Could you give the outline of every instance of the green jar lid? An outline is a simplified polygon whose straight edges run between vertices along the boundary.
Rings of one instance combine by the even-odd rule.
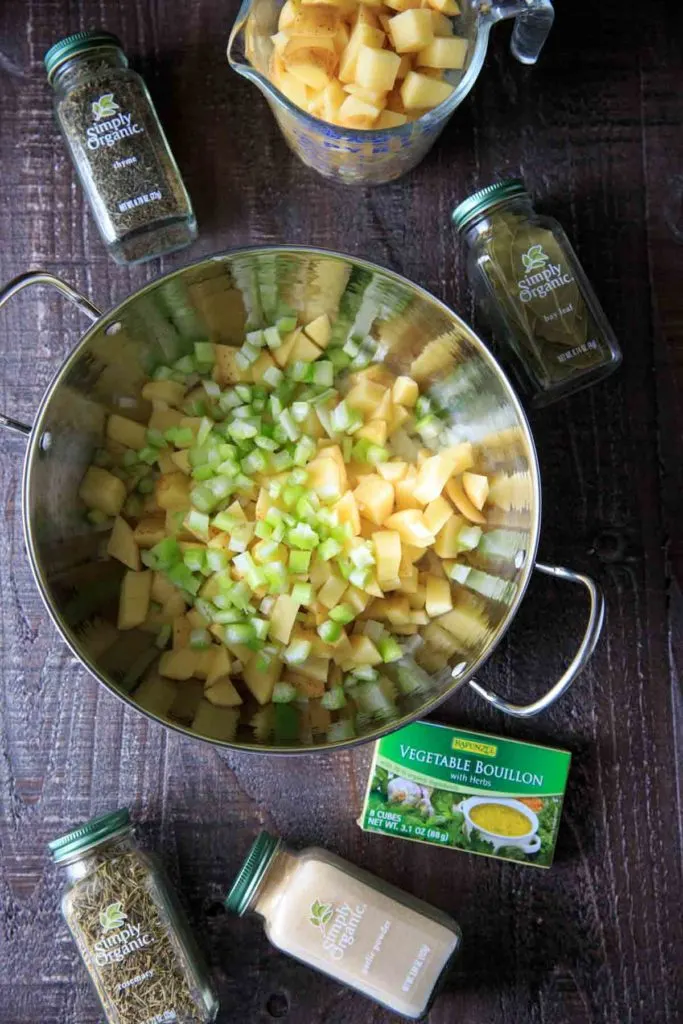
[[[48,847],[52,854],[55,863],[59,863],[76,853],[81,853],[87,849],[97,845],[119,832],[130,826],[129,809],[123,808],[94,818],[72,831],[48,843]]]
[[[251,900],[275,854],[281,844],[281,840],[265,831],[261,831],[250,849],[234,882],[225,899],[225,905],[227,909],[239,915],[244,914]]]
[[[51,46],[44,56],[43,60],[49,82],[51,82],[57,68],[66,60],[76,55],[104,46],[123,48],[118,36],[103,30],[89,30],[75,33],[64,38]]]
[[[476,192],[460,203],[452,212],[452,220],[457,230],[461,232],[474,219],[489,209],[503,201],[514,197],[528,194],[522,180],[513,178],[490,185]]]

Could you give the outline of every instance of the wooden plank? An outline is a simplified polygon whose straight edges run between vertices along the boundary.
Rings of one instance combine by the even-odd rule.
[[[594,574],[607,591],[607,632],[590,667],[562,703],[538,722],[508,722],[460,692],[437,714],[440,719],[566,747],[575,753],[556,864],[550,872],[535,872],[361,833],[354,823],[367,773],[368,749],[316,759],[314,787],[310,759],[273,760],[223,753],[165,731],[130,711],[94,683],[67,652],[48,619],[28,570],[20,524],[21,439],[0,438],[0,642],[1,650],[0,809],[0,1016],[4,1024],[79,1024],[98,1015],[85,973],[57,912],[63,880],[44,854],[47,839],[96,812],[130,805],[145,843],[159,851],[181,892],[219,987],[222,1022],[287,1020],[288,1024],[389,1024],[391,1016],[270,949],[256,920],[228,920],[219,903],[254,833],[264,825],[298,844],[320,843],[455,914],[466,941],[455,973],[430,1016],[430,1024],[473,1019],[499,1024],[673,1024],[680,1019],[681,885],[677,822],[675,718],[681,644],[683,310],[682,171],[683,73],[670,4],[655,0],[637,27],[618,5],[595,5],[589,26],[579,5],[558,4],[557,25],[540,65],[530,70],[513,64],[499,28],[480,81],[426,161],[410,177],[376,190],[347,189],[319,179],[288,152],[264,100],[227,68],[223,46],[238,3],[99,4],[98,20],[120,34],[151,88],[196,206],[202,236],[194,249],[139,268],[119,268],[109,260],[97,237],[52,118],[50,93],[38,65],[44,50],[64,33],[94,24],[88,5],[60,0],[11,0],[0,6],[0,133],[1,281],[38,265],[65,277],[106,308],[159,274],[203,255],[247,243],[292,242],[338,248],[388,265],[428,288],[471,320],[473,308],[461,250],[449,224],[450,208],[473,188],[521,170],[541,209],[558,217],[567,229],[622,341],[626,361],[618,377],[533,417],[545,485],[541,556]],[[0,410],[29,423],[49,379],[85,325],[63,302],[44,293],[22,296],[0,314]],[[528,699],[562,671],[582,628],[583,605],[546,581],[534,583],[509,638],[480,676],[501,691]]]

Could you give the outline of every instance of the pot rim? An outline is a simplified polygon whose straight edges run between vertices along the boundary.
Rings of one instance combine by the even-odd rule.
[[[40,401],[25,453],[22,477],[22,524],[31,570],[50,618],[70,650],[97,680],[111,693],[137,712],[173,731],[215,747],[246,753],[284,756],[333,753],[372,742],[430,714],[451,697],[456,690],[469,681],[492,654],[511,625],[527,589],[536,558],[540,536],[541,508],[540,469],[534,438],[525,412],[505,372],[479,336],[456,312],[426,289],[399,273],[354,255],[314,246],[274,244],[236,247],[200,259],[156,278],[121,301],[92,323],[57,370]],[[346,260],[363,269],[382,274],[409,288],[455,322],[488,363],[504,385],[525,435],[529,451],[529,466],[534,502],[529,545],[514,599],[486,648],[462,677],[456,678],[454,669],[449,670],[453,680],[442,694],[426,702],[420,711],[382,725],[363,736],[347,740],[291,747],[274,745],[266,747],[255,743],[232,742],[204,737],[185,726],[159,717],[137,705],[130,695],[119,690],[104,677],[94,661],[62,622],[45,580],[37,549],[33,542],[29,512],[31,491],[31,470],[41,444],[43,423],[52,395],[93,335],[120,319],[120,313],[133,301],[152,291],[161,284],[205,264],[220,263],[227,257],[262,254],[280,254],[295,253]]]

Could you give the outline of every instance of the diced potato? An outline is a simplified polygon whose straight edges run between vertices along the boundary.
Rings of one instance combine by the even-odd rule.
[[[413,466],[410,466],[407,471],[404,477],[394,485],[395,493],[395,502],[398,510],[413,509],[419,509],[423,506],[415,497],[413,492],[417,479],[417,472]]]
[[[235,738],[240,715],[239,709],[228,707],[218,707],[205,699],[201,699],[192,722],[192,729],[199,735],[215,740],[227,742],[233,742]]]
[[[335,36],[339,21],[339,13],[330,6],[318,4],[314,6],[303,6],[299,7],[295,16],[286,29],[291,36],[321,37],[327,36],[331,38]]]
[[[364,88],[386,92],[390,91],[393,87],[400,64],[400,57],[391,51],[375,49],[361,44],[358,55],[355,78],[356,82]]]
[[[155,407],[149,420],[148,427],[151,430],[158,430],[164,432],[172,428],[179,426],[183,418],[183,414],[177,409],[170,408],[164,403],[154,403]]]
[[[432,109],[446,100],[453,91],[453,86],[446,82],[436,80],[426,75],[410,71],[403,82],[401,89],[401,97],[406,110],[425,109]],[[425,11],[416,13],[430,13]]]
[[[133,534],[134,539],[139,548],[150,548],[161,542],[166,537],[166,525],[163,516],[147,516],[140,519],[135,527]]]
[[[376,418],[385,418],[377,416],[377,410],[386,393],[386,389],[380,385],[364,377],[355,384],[345,397],[348,406],[359,411],[365,416]]]
[[[251,381],[251,374],[249,369],[243,370],[236,363],[237,348],[232,346],[216,344],[214,348],[216,360],[213,375],[215,380],[223,387],[233,385],[240,382],[245,383]]]
[[[292,363],[298,361],[312,362],[319,358],[322,353],[320,348],[304,333],[300,332],[297,337],[288,358],[288,363]]]
[[[281,369],[288,365],[290,358],[291,352],[301,333],[301,329],[297,328],[285,338],[280,346],[273,351],[273,356],[277,365]]]
[[[481,511],[488,497],[489,489],[489,485],[488,478],[484,475],[467,472],[463,472],[462,479],[463,490],[477,510]]]
[[[166,403],[166,405],[179,407],[183,401],[185,393],[185,386],[179,382],[168,380],[162,381],[151,381],[145,384],[142,389],[142,397],[150,401],[161,401]]]
[[[304,332],[321,350],[326,348],[330,340],[331,336],[332,330],[329,318],[326,314],[322,314],[304,327]]]
[[[455,0],[428,0],[429,6],[435,10],[445,15],[452,16],[456,16],[461,13],[459,5]]]
[[[132,449],[138,450],[146,446],[146,429],[144,425],[118,414],[112,414],[107,418],[106,434],[107,438]]]
[[[265,668],[259,664],[258,654],[243,665],[242,674],[246,685],[259,704],[263,705],[268,703],[272,696],[273,687],[280,677],[282,666],[281,660],[275,656]]]
[[[110,535],[107,547],[107,553],[121,562],[133,571],[138,571],[140,567],[140,558],[138,546],[135,539],[134,531],[126,521],[117,515]]]
[[[306,86],[316,91],[322,91],[330,82],[330,76],[325,69],[318,64],[312,61],[296,60],[292,60],[288,64],[290,74],[301,82]],[[302,51],[310,54],[313,55],[313,51]]]
[[[409,9],[391,19],[389,26],[390,39],[394,48],[398,54],[411,53],[417,53],[423,50],[434,38],[432,17],[428,10],[418,9]]]
[[[348,95],[339,111],[339,116],[342,123],[348,127],[363,128],[369,128],[375,123],[381,112],[380,108],[364,101],[353,95]]]
[[[290,27],[295,21],[297,13],[297,7],[293,1],[294,0],[287,0],[281,9],[278,21],[278,29],[281,31]]]
[[[349,637],[352,652],[349,660],[355,665],[376,665],[382,663],[382,658],[379,652],[368,636],[361,635],[356,635]]]
[[[460,546],[458,542],[458,537],[464,525],[464,520],[459,516],[453,515],[446,522],[438,534],[434,546],[434,551],[436,555],[443,559],[451,559],[456,558],[460,551]]]
[[[417,567],[413,565],[409,567],[409,571],[401,571],[399,574],[399,589],[403,592],[410,595],[416,593],[419,585],[419,575]]]
[[[309,656],[304,663],[296,666],[296,672],[305,677],[317,680],[323,683],[327,681],[330,663],[330,659],[321,657]]]
[[[416,402],[418,396],[419,390],[417,382],[411,378],[406,376],[398,376],[395,381],[392,388],[392,398],[394,402],[407,408],[413,408]]]
[[[307,465],[308,479],[308,487],[313,491],[325,502],[341,496],[343,490],[340,469],[334,458],[319,457]]]
[[[377,474],[370,474],[364,477],[353,492],[360,513],[376,525],[382,525],[392,512],[394,504],[394,488],[392,484],[385,480]]]
[[[226,648],[222,645],[212,650],[212,654],[209,671],[207,672],[206,685],[208,688],[229,675],[232,667],[230,656]]]
[[[449,37],[453,36],[454,27],[451,19],[438,11],[432,9],[432,18],[434,37]],[[418,63],[422,63],[418,58]]]
[[[384,32],[379,29],[360,23],[355,26],[346,47],[341,56],[338,75],[339,80],[343,83],[349,83],[355,80],[357,61],[360,47],[364,45],[378,49],[382,48],[385,38]]]
[[[394,484],[396,484],[405,477],[408,468],[407,463],[400,461],[391,461],[377,465],[377,473],[384,479]]]
[[[433,618],[444,614],[452,609],[453,605],[452,596],[449,582],[445,578],[436,576],[429,574],[426,580],[426,589],[425,610],[428,617]]]
[[[425,548],[433,544],[435,539],[428,527],[422,512],[414,508],[397,512],[387,518],[384,523],[387,529],[396,531],[400,534],[402,541],[417,547]]]
[[[97,510],[108,516],[117,516],[121,509],[126,498],[126,487],[122,480],[102,468],[95,466],[90,466],[85,473],[78,492],[80,498],[88,508]]]
[[[387,581],[399,576],[399,569],[401,561],[401,535],[396,531],[388,530],[374,532],[372,539],[375,551],[375,561],[378,580],[381,586],[383,581]]]
[[[178,470],[188,476],[191,474],[191,466],[189,460],[189,454],[187,450],[183,450],[179,451],[176,451],[171,454],[171,459],[176,470]]]
[[[433,39],[431,43],[417,55],[417,66],[442,69],[463,69],[465,62],[468,43],[466,39],[458,37],[439,37]]]
[[[416,500],[423,504],[427,504],[440,495],[449,478],[455,473],[459,474],[472,465],[473,460],[471,443],[464,443],[444,449],[436,455],[425,458],[421,465],[413,493]]]
[[[345,93],[354,96],[363,102],[372,106],[382,109],[385,105],[387,93],[383,91],[374,90],[369,88],[365,88],[355,83],[349,83],[343,87]]]
[[[186,510],[190,504],[189,497],[191,487],[189,478],[181,472],[160,476],[157,480],[155,488],[156,501],[160,508],[167,510]]]
[[[363,438],[375,444],[382,446],[386,444],[388,433],[386,421],[382,420],[372,420],[355,433],[355,438]]]
[[[266,371],[276,365],[273,356],[268,352],[262,351],[256,361],[252,364],[251,369],[252,380],[256,384],[260,384]]]
[[[121,584],[117,625],[119,630],[127,630],[141,625],[147,617],[149,607],[152,578],[151,571],[136,572],[130,570],[125,573]]]
[[[243,703],[242,699],[235,687],[229,678],[224,677],[209,686],[205,687],[204,695],[206,699],[216,706],[223,707],[232,707],[237,706]]]
[[[380,129],[387,129],[399,127],[407,123],[407,119],[406,115],[385,109],[382,112],[376,123],[376,127]]]
[[[489,627],[482,613],[470,608],[454,608],[436,620],[438,625],[454,636],[466,647],[473,647],[480,643],[485,637]]]
[[[337,515],[340,525],[349,522],[355,537],[360,533],[360,517],[355,497],[352,491],[346,491],[342,498],[335,504],[334,509]]]
[[[144,710],[159,717],[166,717],[177,696],[177,684],[169,679],[162,677],[158,672],[153,672],[140,683],[133,696],[137,705]]]
[[[424,511],[425,520],[429,528],[434,535],[438,534],[445,524],[453,515],[453,508],[447,500],[440,495],[436,499],[428,504]]]
[[[170,651],[163,651],[159,663],[159,673],[168,678],[181,681],[190,679],[195,676],[199,660],[198,656],[204,652],[192,650],[187,645]]]
[[[274,80],[280,90],[291,102],[300,107],[306,109],[308,105],[311,93],[307,86],[292,74],[288,72],[280,72]]]
[[[192,629],[188,616],[184,613],[175,617],[172,624],[172,646],[174,652],[185,648],[189,648],[189,643]]]
[[[289,595],[281,594],[277,598],[270,617],[269,637],[287,645],[299,608],[298,603]]]
[[[335,576],[330,576],[318,592],[317,597],[318,601],[328,609],[334,607],[339,603],[347,588],[347,582]]]
[[[485,516],[475,506],[465,492],[463,486],[462,481],[453,477],[447,483],[445,489],[448,496],[456,507],[466,518],[475,523],[482,524],[486,522]]]

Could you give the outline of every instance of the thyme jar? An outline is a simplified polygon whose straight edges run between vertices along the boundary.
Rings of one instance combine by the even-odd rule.
[[[620,348],[596,295],[561,225],[553,218],[536,213],[522,180],[509,179],[482,189],[461,203],[453,212],[453,221],[468,247],[467,270],[478,304],[492,327],[503,361],[507,361],[534,405],[545,405],[606,377],[621,364]]]
[[[218,1001],[184,915],[156,858],[139,850],[135,842],[126,808],[94,819],[48,844],[54,861],[67,869],[67,888],[62,900],[63,915],[89,972],[109,1024],[208,1024],[216,1018]]]
[[[100,233],[112,257],[121,264],[140,262],[189,245],[197,236],[196,222],[188,195],[143,78],[130,69],[118,37],[103,31],[78,32],[54,44],[43,58],[48,79],[54,90],[56,117]]]

